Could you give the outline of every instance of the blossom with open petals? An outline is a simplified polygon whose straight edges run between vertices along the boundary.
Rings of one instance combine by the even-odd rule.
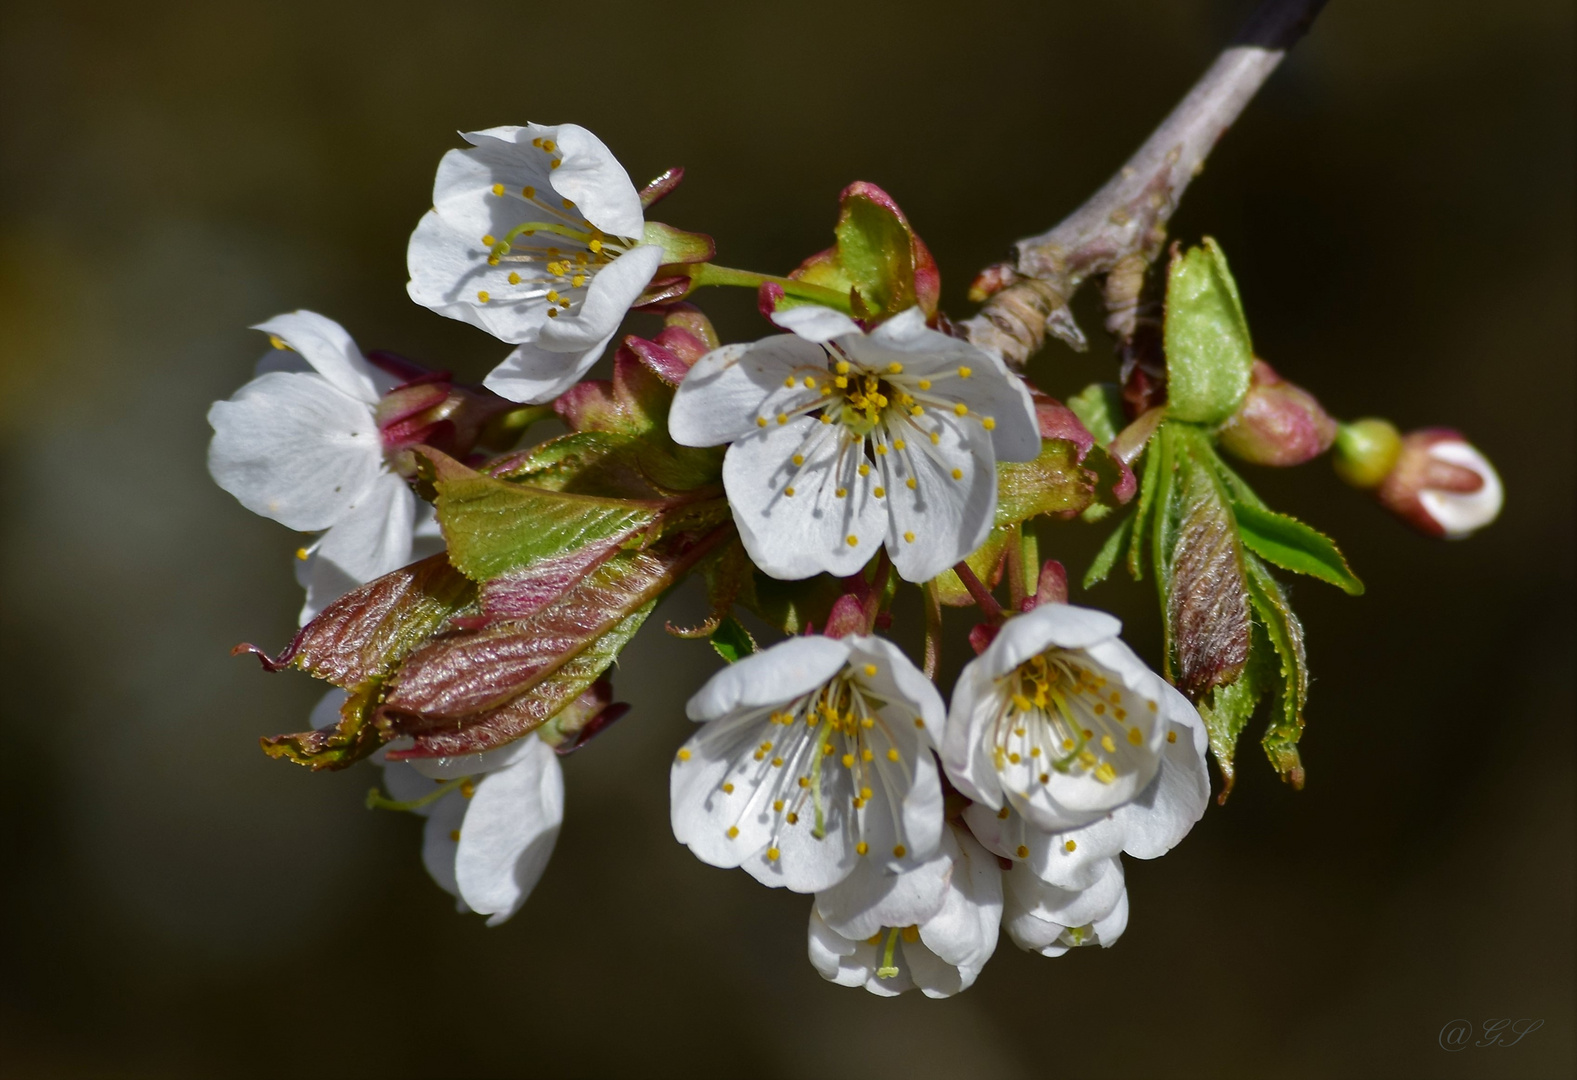
[[[971,986],[994,951],[1003,914],[1002,874],[995,859],[966,830],[951,824],[945,829],[935,858],[896,875],[874,866],[861,866],[835,887],[817,894],[810,918],[808,945],[811,962],[824,978],[844,986],[863,986],[871,993],[887,997],[917,987],[929,998],[948,997]]]
[[[775,578],[800,579],[824,571],[843,577],[859,570],[884,543],[899,574],[909,581],[926,581],[974,551],[992,528],[997,492],[996,462],[1030,460],[1040,451],[1040,438],[1026,385],[995,356],[927,327],[918,307],[901,313],[868,333],[832,309],[802,306],[774,317],[795,333],[713,350],[691,369],[676,393],[668,423],[674,441],[691,446],[729,445],[722,475],[736,524],[752,561]]]
[[[919,865],[935,854],[942,829],[942,796],[929,736],[942,722],[945,707],[934,687],[893,644],[877,638],[804,636],[790,639],[718,671],[687,704],[688,715],[703,725],[675,756],[670,779],[672,825],[677,839],[707,863],[722,867],[742,866],[761,882],[801,892],[824,891],[849,876],[864,859],[897,872]]]
[[[980,842],[1000,856],[1025,863],[1042,881],[1067,889],[1086,889],[1105,872],[1104,862],[1122,853],[1146,859],[1160,856],[1176,845],[1202,815],[1209,797],[1205,727],[1191,703],[1145,665],[1116,637],[1121,623],[1107,614],[1064,604],[1046,604],[1008,621],[990,646],[962,672],[953,696],[942,754],[950,779],[975,802],[964,811],[964,819]]]
[[[457,758],[389,761],[382,750],[374,758],[384,769],[384,785],[395,807],[409,809],[425,817],[423,862],[436,883],[456,897],[458,909],[488,915],[487,925],[496,926],[509,918],[521,907],[544,872],[562,823],[564,798],[561,766],[553,749],[532,734],[498,749]]]
[[[418,515],[419,501],[405,480],[390,469],[375,413],[379,399],[399,381],[367,361],[343,327],[314,312],[299,311],[277,317],[255,327],[268,333],[276,348],[258,364],[258,375],[225,401],[214,403],[207,417],[215,432],[208,453],[209,471],[217,483],[252,511],[300,531],[327,530],[315,543],[299,551],[298,577],[307,590],[302,623],[343,592],[410,563],[417,540],[431,550],[439,549],[431,515]]]
[[[440,313],[472,324],[517,347],[484,381],[488,389],[518,402],[547,402],[574,384],[601,355],[629,308],[648,284],[662,259],[661,247],[641,243],[645,224],[640,198],[624,169],[598,138],[580,126],[526,124],[463,134],[473,149],[448,151],[440,163],[434,187],[434,208],[419,221],[408,246],[409,294],[415,301]]]

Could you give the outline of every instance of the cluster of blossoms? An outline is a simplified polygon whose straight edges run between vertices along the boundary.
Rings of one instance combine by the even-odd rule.
[[[1177,364],[1162,387],[1087,388],[1066,407],[1035,390],[998,355],[957,334],[937,309],[938,276],[928,251],[887,194],[865,183],[845,190],[835,245],[782,278],[714,266],[712,240],[645,218],[683,174],[675,169],[639,191],[606,146],[581,127],[525,125],[473,133],[440,163],[431,209],[409,240],[410,297],[515,347],[478,387],[386,352],[363,353],[340,325],[307,311],[261,323],[273,347],[249,384],[211,410],[211,475],[250,510],[319,537],[297,551],[304,629],[270,668],[294,665],[334,683],[305,734],[264,740],[268,752],[323,769],[370,757],[383,771],[369,804],[423,816],[425,866],[461,907],[499,923],[517,912],[544,871],[563,820],[564,787],[559,761],[619,718],[606,671],[662,594],[693,569],[706,580],[714,614],[698,629],[729,662],[688,701],[697,729],[671,762],[672,831],[700,859],[809,896],[809,958],[825,979],[886,995],[912,988],[943,997],[971,986],[1005,930],[1015,945],[1050,956],[1120,937],[1130,912],[1121,855],[1149,860],[1172,849],[1205,811],[1209,746],[1230,786],[1232,739],[1258,703],[1273,703],[1265,747],[1282,773],[1301,784],[1302,631],[1262,562],[1360,589],[1328,538],[1264,506],[1214,449],[1258,465],[1295,465],[1333,448],[1340,474],[1426,533],[1463,536],[1499,511],[1500,485],[1484,456],[1448,432],[1402,436],[1382,420],[1343,425],[1249,352]],[[1061,564],[1040,561],[1035,519],[1103,518],[1138,494],[1086,584],[1103,577],[1125,548],[1136,575],[1147,527],[1168,620],[1167,679],[1122,644],[1114,617],[1069,603]],[[749,285],[778,332],[755,343],[722,345],[688,296],[705,285]],[[1189,304],[1236,294],[1218,251],[1174,259],[1167,350],[1184,355]],[[946,703],[936,685],[942,605],[979,607],[969,660]],[[920,587],[927,607],[925,670],[884,637],[900,582]],[[633,309],[664,318],[663,332],[619,345],[611,383],[585,379]],[[761,651],[733,611],[738,605],[787,635]],[[521,449],[523,432],[550,415],[570,433]],[[1197,393],[1187,380],[1206,361],[1223,392]],[[1189,284],[1204,258],[1225,287]],[[1213,630],[1231,622],[1238,601],[1240,641]],[[1204,579],[1225,599],[1201,608]],[[1207,559],[1226,549],[1232,572]]]

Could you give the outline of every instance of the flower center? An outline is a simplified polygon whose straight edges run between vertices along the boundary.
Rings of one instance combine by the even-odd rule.
[[[1110,784],[1123,774],[1138,771],[1147,754],[1148,732],[1156,719],[1158,706],[1080,661],[1080,654],[1052,649],[1029,660],[1002,679],[1002,706],[988,736],[995,767],[1011,779],[1022,794],[1034,783],[1048,784],[1054,773],[1090,777],[1102,784]]]

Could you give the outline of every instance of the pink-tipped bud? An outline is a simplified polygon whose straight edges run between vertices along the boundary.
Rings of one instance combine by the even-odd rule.
[[[1496,519],[1503,504],[1503,488],[1497,473],[1486,457],[1453,430],[1437,428],[1414,431],[1401,439],[1395,463],[1375,492],[1382,505],[1420,532],[1430,536],[1449,539],[1463,538]]]
[[[1235,457],[1252,464],[1272,466],[1292,466],[1304,463],[1328,450],[1337,436],[1337,423],[1306,390],[1281,378],[1269,364],[1257,359],[1253,365],[1250,387],[1237,411],[1219,430],[1220,446]]]

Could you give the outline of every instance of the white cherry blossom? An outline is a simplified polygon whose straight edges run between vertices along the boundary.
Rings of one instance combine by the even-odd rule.
[[[1013,942],[1023,949],[1051,957],[1060,956],[1076,946],[1088,945],[1112,946],[1126,928],[1129,908],[1121,860],[1115,857],[1099,860],[1091,883],[1080,889],[1063,888],[1044,882],[1023,863],[1016,863],[1004,876],[1006,894],[1003,924]]]
[[[943,722],[944,706],[934,687],[893,644],[877,638],[804,636],[790,639],[720,670],[688,703],[687,714],[703,725],[677,753],[670,779],[672,825],[677,839],[708,864],[742,868],[764,883],[806,893],[829,889],[868,861],[896,872],[917,866],[934,856],[942,829],[942,797],[929,735]]]
[[[448,151],[441,161],[434,185],[434,208],[419,221],[408,246],[409,296],[438,313],[473,324],[517,347],[484,383],[498,395],[520,402],[547,402],[573,385],[600,356],[632,304],[652,278],[663,257],[661,247],[641,243],[645,222],[639,196],[626,171],[599,138],[580,126],[526,124],[463,134],[472,149]]]
[[[553,749],[533,734],[493,751],[456,758],[389,761],[383,749],[373,758],[383,767],[385,788],[397,808],[407,808],[424,817],[423,863],[435,881],[457,899],[457,909],[488,915],[487,926],[498,926],[520,909],[545,870],[562,824],[564,795],[561,766]]]
[[[1165,684],[1118,637],[1122,624],[1110,614],[1054,602],[1007,620],[990,646],[964,669],[955,685],[943,748],[943,761],[958,788],[976,803],[996,810],[1009,806],[1042,830],[1059,831],[1089,823],[1137,797],[1158,773],[1169,729],[1163,710]]]
[[[216,402],[207,415],[214,432],[208,455],[209,471],[217,483],[252,511],[300,531],[326,530],[314,543],[299,550],[297,574],[308,594],[300,619],[304,623],[343,592],[410,563],[418,536],[429,553],[439,548],[430,512],[418,516],[419,501],[405,480],[389,469],[375,414],[378,400],[399,381],[366,360],[347,332],[335,322],[308,310],[278,316],[255,327],[269,334],[275,349],[258,364],[257,376],[226,401]]]
[[[802,307],[775,316],[792,334],[721,348],[703,356],[678,387],[669,418],[670,435],[690,447],[729,444],[722,477],[742,541],[755,564],[774,577],[799,580],[823,571],[842,576],[857,572],[884,543],[900,576],[911,581],[928,580],[974,551],[992,528],[997,496],[996,460],[1029,461],[1041,447],[1028,389],[996,356],[927,327],[920,309],[908,309],[866,334],[848,317],[826,308]]]
[[[943,832],[936,856],[915,868],[893,875],[873,865],[862,865],[835,887],[817,894],[810,918],[808,945],[810,960],[824,978],[844,986],[863,986],[874,995],[889,996],[917,987],[929,998],[949,997],[971,986],[994,951],[1003,914],[1002,875],[996,860],[964,829],[950,824]]]

